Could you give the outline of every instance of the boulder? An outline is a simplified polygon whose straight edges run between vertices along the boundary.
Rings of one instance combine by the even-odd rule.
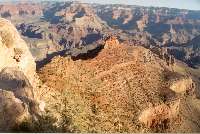
[[[178,80],[173,81],[170,87],[170,89],[177,93],[190,93],[194,92],[195,87],[195,83],[193,82],[192,78],[188,77],[190,78],[185,77],[187,78],[183,78]]]
[[[178,116],[179,112],[180,102],[180,100],[176,100],[174,103],[169,106],[165,104],[162,104],[155,107],[148,108],[148,109],[143,111],[139,117],[139,121],[143,123],[146,127],[151,128],[160,127],[158,126],[163,125],[167,127],[166,125],[171,121]]]

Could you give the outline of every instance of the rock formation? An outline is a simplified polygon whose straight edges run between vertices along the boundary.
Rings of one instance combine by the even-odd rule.
[[[1,9],[0,7],[0,11],[1,17],[7,18],[11,18],[19,16],[41,16],[43,12],[42,13],[42,9],[41,5],[33,3],[24,3],[10,4],[8,3],[4,5],[0,5]]]
[[[0,70],[1,70],[7,67],[12,67],[17,68],[25,74],[29,79],[32,84],[34,76],[35,75],[36,65],[34,59],[31,54],[26,44],[21,38],[16,29],[10,22],[4,19],[1,19],[0,22],[0,33],[1,31],[0,38],[0,55],[1,59],[0,66]]]
[[[21,38],[16,29],[10,22],[6,20],[1,18],[0,21],[0,60],[1,58],[0,67],[0,91],[1,89],[0,98],[0,115],[1,113],[0,120],[0,131],[10,131],[16,125],[20,123],[24,119],[38,114],[39,110],[39,105],[37,102],[35,87],[36,79],[35,75],[36,67],[35,62],[25,42]]]
[[[185,62],[189,65],[193,67],[198,66],[199,62],[198,57],[199,59],[198,52],[199,48],[197,39],[200,33],[199,25],[200,19],[198,16],[199,11],[192,11],[176,9],[162,8],[152,8],[135,6],[117,5],[109,5],[105,6],[96,6],[98,15],[102,20],[106,21],[109,26],[116,30],[122,30],[126,32],[120,34],[120,36],[126,39],[128,38],[127,36],[131,35],[129,39],[136,41],[141,43],[137,43],[144,46],[148,46],[147,43],[149,43],[153,46],[160,46],[169,47],[172,51],[172,55],[176,58]],[[195,60],[196,64],[193,64]],[[128,21],[128,23],[124,23]],[[148,38],[145,37],[148,36]]]
[[[176,9],[145,7],[126,5],[110,5],[88,4],[76,2],[38,2],[37,4],[26,2],[25,3],[7,4],[0,5],[0,12],[1,16],[10,20],[16,25],[17,31],[9,21],[0,18],[0,131],[11,131],[13,127],[19,124],[25,119],[33,118],[36,123],[36,129],[32,129],[32,132],[41,128],[43,132],[200,132],[200,116],[200,102],[197,95],[199,87],[199,70],[188,67],[179,60],[181,60],[193,67],[198,67],[200,62],[200,49],[199,45],[200,33],[200,22],[199,11],[192,11]],[[26,44],[18,34],[17,29],[21,34],[23,39],[28,43]],[[36,68],[35,61],[37,61],[38,76],[36,73]],[[40,111],[44,111],[44,117],[40,115]],[[107,35],[111,36],[101,39]],[[46,101],[41,103],[40,99]],[[45,116],[50,116],[50,119]]]
[[[142,31],[143,31],[145,27],[147,27],[148,22],[148,18],[149,16],[148,15],[144,15],[141,19],[142,20],[137,21],[137,25],[139,30]]]
[[[142,47],[127,45],[123,41],[121,45],[114,35],[109,37],[105,38],[104,47],[94,53],[89,52],[81,57],[81,55],[76,58],[72,57],[56,57],[48,64],[42,68],[38,72],[41,79],[45,84],[51,88],[51,92],[58,94],[70,94],[70,97],[59,96],[59,100],[65,100],[65,102],[70,102],[67,116],[72,117],[72,122],[78,125],[77,131],[112,132],[188,132],[187,127],[180,124],[188,124],[188,120],[181,116],[183,111],[189,111],[188,107],[182,110],[182,106],[187,106],[183,99],[184,97],[188,99],[194,94],[179,94],[173,87],[179,87],[179,91],[195,89],[195,87],[191,87],[190,80],[186,83],[183,82],[181,87],[178,81],[177,86],[174,78],[181,82],[181,78],[186,76],[179,77],[179,75],[167,65],[167,63],[149,50]],[[51,96],[52,103],[48,104],[52,113],[58,113],[53,107],[59,102]],[[74,113],[72,109],[77,109],[78,112]],[[61,118],[61,115],[57,114],[58,120]],[[192,119],[197,121],[197,115]],[[93,124],[93,126],[89,128],[89,124]],[[172,86],[174,81],[176,86]],[[197,126],[194,122],[192,125]],[[95,54],[92,57],[91,54]],[[90,56],[87,58],[84,56]],[[199,130],[198,126],[196,130]]]
[[[195,92],[193,90],[195,89],[195,85],[194,81],[190,78],[186,78],[188,77],[177,80],[173,81],[173,82],[170,87],[170,89],[177,93],[188,93],[191,92],[189,93]]]
[[[112,36],[108,37],[106,40],[105,38],[105,43],[104,48],[108,48],[107,49],[119,46],[120,44],[117,38],[118,37]]]
[[[164,104],[162,104],[158,106],[152,108],[146,109],[148,110],[143,111],[139,118],[139,121],[143,122],[148,128],[153,128],[160,125],[165,125],[162,127],[167,127],[168,123],[172,120],[178,116],[179,112],[180,100],[179,100],[174,103],[176,104],[171,104],[171,106],[168,106]]]
[[[124,8],[120,9],[122,8],[118,8],[113,10],[113,14],[112,19],[118,20],[123,19],[123,23],[124,25],[129,23],[133,18],[133,14],[131,12],[133,11],[129,8]]]

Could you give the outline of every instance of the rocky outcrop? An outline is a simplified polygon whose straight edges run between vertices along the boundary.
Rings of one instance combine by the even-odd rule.
[[[168,105],[164,104],[154,107],[148,109],[142,112],[139,118],[139,121],[143,123],[149,128],[154,128],[160,126],[158,125],[162,125],[162,127],[168,127],[168,126],[170,122],[171,121],[176,118],[177,118],[178,114],[179,114],[180,100],[176,101],[173,105],[172,103],[171,106],[166,106]]]
[[[0,115],[1,113],[0,120],[0,131],[10,131],[15,125],[19,124],[22,120],[31,116],[37,115],[39,111],[39,105],[37,101],[36,88],[36,66],[33,58],[25,42],[22,40],[14,26],[10,22],[6,20],[1,18],[0,21],[0,61],[1,59],[0,66],[0,91],[1,89],[0,97],[1,101],[0,102]]]
[[[108,37],[106,40],[105,38],[105,43],[104,48],[107,49],[116,47],[120,45],[120,44],[116,36],[112,36]]]
[[[87,54],[77,56],[77,57],[54,57],[51,62],[44,66],[38,73],[41,79],[47,86],[51,87],[53,93],[58,92],[70,94],[71,97],[60,97],[60,100],[65,100],[65,102],[72,102],[77,104],[71,105],[69,103],[70,110],[68,110],[68,116],[72,117],[72,122],[79,125],[78,129],[81,131],[90,131],[90,128],[88,124],[95,124],[92,128],[97,132],[172,132],[175,123],[177,128],[174,129],[178,131],[181,123],[187,123],[188,120],[178,120],[181,113],[180,107],[185,104],[181,101],[182,96],[170,89],[169,83],[171,82],[171,77],[179,79],[167,64],[167,63],[149,50],[142,47],[132,46],[123,42],[119,43],[116,36],[110,36],[103,41],[104,47],[98,50],[98,52],[94,54],[92,51],[88,51]],[[51,112],[58,113],[53,107],[59,103],[56,99],[52,97],[52,103],[48,104]],[[79,109],[76,111],[81,111],[74,114],[73,109]],[[74,100],[75,96],[81,97],[78,99]],[[58,120],[63,117],[58,114]],[[89,119],[92,116],[94,120]],[[81,119],[77,119],[77,117],[81,117]],[[198,119],[192,118],[196,121]]]
[[[1,100],[0,105],[0,114],[1,112],[0,125],[1,123],[0,131],[9,131],[13,127],[21,122],[26,118],[32,117],[30,116],[32,115],[36,115],[39,111],[38,106],[39,106],[35,100],[33,87],[31,85],[29,81],[22,71],[18,71],[18,69],[16,68],[6,68],[1,71],[0,76],[0,88],[1,92],[0,96]]]
[[[170,89],[177,93],[193,93],[195,88],[195,84],[193,80],[190,78],[181,78],[181,79],[173,81],[170,87]]]
[[[0,66],[0,70],[4,69],[6,67],[15,67],[17,68],[25,74],[29,79],[32,84],[33,80],[35,74],[36,66],[34,59],[29,51],[29,49],[26,44],[21,38],[16,29],[10,22],[4,19],[0,19],[0,32],[1,30],[0,37],[0,55],[1,59]]]

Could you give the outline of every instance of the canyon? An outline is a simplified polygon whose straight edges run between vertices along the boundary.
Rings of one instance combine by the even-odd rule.
[[[112,33],[117,34],[121,40],[147,47],[148,49],[153,47],[160,48],[165,48],[168,53],[177,59],[182,61],[194,68],[198,68],[200,62],[199,59],[199,46],[200,24],[199,11],[195,11],[180,9],[175,9],[147,7],[119,5],[106,5],[90,4],[75,2],[50,2],[46,2],[30,3],[23,3],[7,4],[1,5],[1,9],[0,12],[1,16],[12,21],[20,32],[23,37],[29,44],[33,55],[37,61],[41,61],[46,58],[51,54],[56,52],[65,50],[69,52],[71,50],[75,48],[89,47],[106,35]]]
[[[200,11],[194,11],[179,9],[175,9],[152,7],[146,7],[126,5],[110,5],[90,4],[78,2],[60,2],[45,1],[41,2],[26,2],[6,3],[0,5],[0,52],[0,132],[87,132],[91,133],[98,132],[139,132],[199,132],[200,130],[200,60],[199,45],[200,29]]]

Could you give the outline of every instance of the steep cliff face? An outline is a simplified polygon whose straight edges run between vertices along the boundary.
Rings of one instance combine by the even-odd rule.
[[[25,42],[21,38],[16,29],[9,21],[1,18],[0,21],[0,61],[1,59],[0,66],[0,88],[1,92],[0,96],[1,100],[0,105],[0,131],[11,131],[11,129],[25,119],[38,114],[39,110],[39,104],[37,103],[36,86],[36,65],[34,59],[31,54]]]
[[[186,43],[191,40],[200,33],[199,21],[200,17],[196,17],[198,13],[198,11],[179,10],[177,9],[160,8],[156,8],[152,7],[153,8],[134,6],[110,5],[106,5],[108,6],[97,6],[97,13],[100,18],[105,21],[106,21],[109,26],[128,31],[132,31],[132,32],[136,30],[148,32],[156,39],[162,42],[166,39],[170,44],[172,42],[177,44],[181,44]],[[165,38],[164,34],[168,34],[169,38]],[[166,45],[165,43],[162,45]]]
[[[12,67],[17,68],[25,74],[31,81],[31,82],[34,80],[31,80],[34,76],[36,68],[36,65],[34,59],[31,54],[26,44],[21,38],[16,29],[9,21],[4,19],[0,19],[0,53],[1,59],[0,66],[0,70],[7,67]]]
[[[59,51],[68,50],[81,47],[90,44],[94,43],[101,39],[103,32],[107,27],[106,23],[101,20],[95,13],[94,9],[92,9],[91,5],[74,2],[75,3],[69,2],[64,2],[54,3],[49,2],[49,4],[43,4],[43,16],[37,17],[39,18],[24,16],[24,17],[28,21],[24,21],[17,18],[12,21],[17,23],[16,24],[18,30],[21,34],[25,38],[29,45],[32,53],[36,60],[37,61],[43,60],[53,53],[55,53]]]
[[[27,78],[22,71],[20,71],[16,68],[4,68],[0,73],[0,88],[1,92],[0,96],[1,100],[0,105],[0,115],[1,113],[0,122],[1,125],[0,130],[1,132],[10,131],[16,126],[20,124],[24,119],[27,119],[37,114],[38,110],[38,105],[36,101],[34,88],[32,86]]]
[[[95,13],[91,6],[87,4],[77,3],[70,3],[62,4],[64,3],[59,3],[60,9],[56,10],[53,14],[57,18],[57,22],[55,22],[52,28],[55,31],[63,38],[59,41],[59,45],[63,46],[68,49],[70,48],[79,47],[83,45],[90,44],[100,39],[101,37],[101,33],[106,27],[104,23],[101,20]],[[47,9],[46,11],[45,9],[45,14],[48,14],[50,12],[51,8]],[[57,5],[53,5],[54,8],[54,6],[59,6]]]
[[[102,20],[106,21],[109,26],[117,30],[123,30],[128,35],[132,35],[132,39],[142,42],[142,44],[147,44],[149,41],[151,45],[158,46],[162,46],[170,48],[172,50],[171,54],[173,54],[176,58],[185,62],[189,65],[194,67],[199,64],[199,55],[197,51],[199,50],[198,43],[197,39],[200,34],[200,24],[199,11],[193,11],[176,9],[162,8],[154,8],[134,6],[110,5],[105,6],[96,6],[97,10],[96,11],[98,15]],[[148,36],[148,38],[144,37]],[[123,22],[126,21],[126,23]]]

